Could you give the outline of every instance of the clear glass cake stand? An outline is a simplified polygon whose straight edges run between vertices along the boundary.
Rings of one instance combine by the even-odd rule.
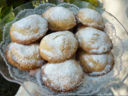
[[[91,77],[87,75],[83,85],[81,87],[74,91],[66,93],[55,93],[49,90],[45,85],[41,84],[38,81],[36,77],[33,77],[29,75],[27,71],[21,71],[17,69],[17,68],[10,65],[7,61],[5,55],[5,50],[7,46],[11,41],[10,39],[9,32],[11,24],[22,18],[23,18],[32,14],[37,14],[41,15],[44,11],[51,7],[56,6],[62,6],[68,8],[74,12],[75,15],[79,9],[78,7],[72,4],[65,3],[61,3],[58,5],[56,5],[49,3],[40,4],[38,7],[34,8],[33,7],[30,3],[24,5],[19,7],[14,10],[17,14],[16,18],[11,22],[5,25],[3,32],[3,40],[0,45],[0,72],[4,78],[8,80],[9,81],[14,82],[23,86],[24,87],[23,83],[26,81],[31,81],[39,85],[42,89],[47,90],[47,92],[43,94],[50,95],[48,94],[57,95],[89,95],[96,94],[102,90],[106,90],[113,86],[114,85],[119,83],[126,79],[126,77],[128,73],[126,68],[124,65],[125,60],[124,62],[123,56],[125,51],[124,48],[124,33],[126,37],[127,36],[128,36],[127,32],[124,27],[115,16],[114,16],[110,13],[104,10],[101,10],[100,12],[104,18],[105,20],[105,27],[106,32],[112,41],[113,45],[113,47],[112,52],[114,56],[115,64],[112,70],[113,71],[111,71],[105,75],[96,77]],[[31,95],[32,95],[27,88],[25,88],[27,92]],[[20,12],[17,10],[21,10],[21,11]],[[24,9],[22,10],[20,9]]]

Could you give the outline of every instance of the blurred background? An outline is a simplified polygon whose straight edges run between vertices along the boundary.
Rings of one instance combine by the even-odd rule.
[[[59,4],[57,3],[66,2],[71,3],[77,5],[79,7],[88,7],[94,9],[102,8],[102,6],[101,6],[102,4],[99,4],[98,0],[0,0],[0,43],[2,40],[2,36],[3,30],[2,32],[4,25],[5,27],[5,24],[13,20],[16,16],[19,11],[24,9],[33,8],[37,7],[39,4],[43,3],[47,2],[46,3],[50,2],[49,3]],[[0,75],[0,96],[14,96],[18,89],[20,85],[12,83],[6,80],[1,76],[3,75]]]

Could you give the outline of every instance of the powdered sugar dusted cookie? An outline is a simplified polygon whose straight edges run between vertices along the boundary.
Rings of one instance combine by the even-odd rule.
[[[13,42],[9,44],[6,50],[6,55],[8,62],[14,66],[18,67],[20,70],[30,70],[35,69],[41,67],[44,62],[44,61],[41,57],[39,53],[39,46],[38,44],[24,45],[16,43],[13,43]]]
[[[49,63],[43,66],[42,67],[42,71],[41,73],[43,74],[41,74],[43,82],[44,82],[44,84],[52,90],[56,92],[65,92],[70,91],[77,88],[78,87],[79,87],[83,80],[83,75],[84,77],[83,71],[81,67],[76,60],[71,59],[60,63]]]
[[[76,36],[79,42],[80,47],[86,52],[88,53],[99,54],[105,53],[110,51],[112,47],[112,43],[110,39],[106,33],[102,31],[89,27],[84,27],[86,28],[81,28],[76,34]]]
[[[96,72],[100,72],[104,70],[107,65],[110,65],[112,68],[112,66],[114,63],[114,59],[112,53],[103,54],[97,55],[92,54],[88,54],[83,51],[80,52],[78,58],[79,56],[80,64],[81,64],[83,69],[84,69],[85,72],[89,73]]]
[[[92,9],[86,8],[82,8],[84,9],[80,9],[77,15],[77,17],[80,23],[81,22],[83,25],[93,27],[103,30],[104,28],[104,22],[102,16],[100,15],[101,14],[96,11]]]
[[[20,20],[15,22],[15,23],[12,24],[10,31],[10,36],[12,41],[15,42],[23,44],[30,44],[38,40],[43,36],[45,35],[48,29],[48,25],[46,20],[41,17],[41,16],[34,14],[35,15],[31,15]]]
[[[60,7],[56,6],[58,7],[53,7],[48,9],[44,14],[43,12],[43,17],[47,19],[49,24],[49,28],[54,31],[59,31],[68,30],[72,28],[76,25],[76,20],[74,15],[73,12],[68,9],[63,7]]]
[[[75,37],[74,38],[74,34],[69,31],[58,31],[60,32],[55,32],[45,36],[41,41],[40,46],[40,53],[43,59],[47,60],[45,61],[54,62],[61,62],[72,57],[75,53],[76,52],[78,47],[78,43]]]

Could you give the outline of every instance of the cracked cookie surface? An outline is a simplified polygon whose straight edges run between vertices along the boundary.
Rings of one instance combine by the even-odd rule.
[[[55,32],[50,34],[46,36],[41,40],[40,47],[40,53],[43,59],[47,60],[45,61],[54,62],[60,62],[70,58],[74,55],[78,47],[78,43],[76,39],[73,34],[74,33],[72,33],[69,31],[57,31],[59,32]]]

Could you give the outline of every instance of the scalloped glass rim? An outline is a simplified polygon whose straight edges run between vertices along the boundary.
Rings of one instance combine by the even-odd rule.
[[[37,8],[33,9],[26,9],[19,12],[15,19],[11,22],[5,25],[4,29],[3,40],[0,45],[0,52],[3,59],[8,68],[9,73],[12,78],[9,79],[8,77],[4,76],[6,79],[22,85],[22,84],[24,81],[28,81],[29,80],[34,82],[37,83],[35,78],[28,75],[28,72],[23,72],[19,70],[16,70],[16,68],[10,65],[7,61],[4,54],[5,53],[5,49],[9,42],[10,42],[9,31],[11,24],[15,22],[20,19],[32,14],[37,14],[41,15],[44,11],[50,7],[56,6],[56,5],[48,3],[44,3],[46,4],[40,4]],[[98,92],[103,88],[107,88],[111,86],[116,83],[117,83],[121,82],[117,79],[120,74],[121,70],[122,60],[122,56],[124,51],[123,48],[124,50],[122,43],[122,41],[119,36],[116,35],[116,31],[115,33],[111,34],[113,33],[107,33],[110,34],[110,38],[112,39],[114,38],[113,42],[116,42],[117,39],[119,41],[121,46],[120,50],[121,52],[119,56],[116,58],[119,58],[118,61],[120,64],[118,67],[119,67],[117,74],[113,77],[108,80],[107,84],[100,85],[100,87],[99,88],[95,88],[93,89],[93,86],[87,85],[88,86],[84,86],[84,90],[83,91],[83,87],[79,88],[78,89],[82,90],[78,92],[69,92],[68,95],[70,94],[71,95],[75,95],[77,94],[82,95],[84,94],[89,95],[94,94]],[[62,6],[68,8],[74,12],[75,15],[79,9],[79,8],[72,4],[66,3],[61,3],[57,6]],[[107,12],[104,14],[108,14],[111,17],[115,18],[116,21],[120,24],[122,28],[126,31],[122,24],[111,14],[106,11],[103,12]],[[103,76],[99,77],[98,78],[100,79],[97,79],[102,81],[104,79],[101,77],[104,77],[108,75],[109,77],[112,72],[111,70],[110,72]],[[17,72],[17,71],[22,74],[22,79],[20,75],[20,77],[13,76],[16,75],[13,73]],[[92,78],[96,78],[97,77],[91,77],[87,76],[88,80],[91,82]],[[88,90],[87,94],[85,90],[85,89],[90,87],[94,90]],[[65,95],[63,92],[61,95]],[[4,75],[4,72],[0,72],[3,74]],[[101,83],[100,81],[99,84]],[[94,81],[93,82],[94,84]],[[109,82],[110,81],[112,82]]]

